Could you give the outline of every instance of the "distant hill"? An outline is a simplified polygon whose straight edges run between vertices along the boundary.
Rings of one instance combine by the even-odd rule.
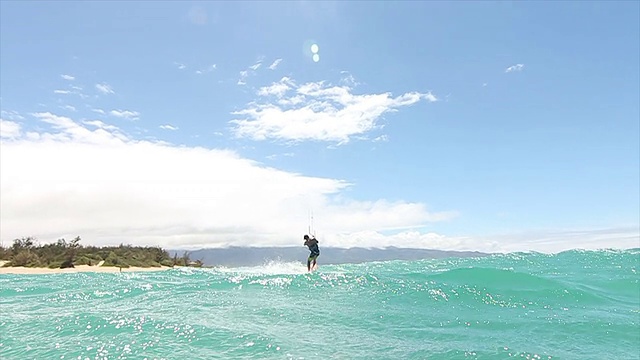
[[[188,252],[191,260],[201,260],[205,266],[224,266],[229,267],[261,265],[274,260],[285,262],[305,262],[309,252],[307,247],[236,247],[194,250]],[[332,264],[355,263],[392,260],[413,260],[458,257],[479,257],[491,255],[487,253],[465,251],[447,251],[423,249],[403,248],[390,247],[382,249],[374,248],[337,248],[323,247],[318,261],[322,264]],[[176,254],[180,257],[186,250],[167,250],[172,257]]]

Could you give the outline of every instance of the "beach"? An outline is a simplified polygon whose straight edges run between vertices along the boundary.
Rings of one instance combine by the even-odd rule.
[[[107,267],[101,265],[105,262],[103,261],[98,264],[94,266],[86,265],[77,265],[73,268],[66,268],[62,269],[58,268],[45,268],[41,267],[37,268],[21,267],[2,267],[8,262],[0,259],[0,275],[5,274],[16,274],[20,275],[25,274],[59,274],[68,273],[91,272],[107,273],[128,272],[138,272],[161,271],[173,268],[171,267],[134,267],[122,268],[109,266]]]

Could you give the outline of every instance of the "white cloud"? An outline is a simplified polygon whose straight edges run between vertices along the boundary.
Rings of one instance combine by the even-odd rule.
[[[137,140],[122,135],[115,128],[98,121],[76,122],[69,118],[49,113],[35,113],[34,117],[52,126],[51,130],[0,142],[1,223],[0,237],[7,242],[22,236],[35,236],[43,241],[53,241],[61,237],[82,236],[85,244],[112,244],[127,243],[173,247],[300,245],[300,236],[307,229],[309,208],[313,208],[316,227],[323,236],[323,244],[342,246],[374,246],[391,241],[384,238],[363,238],[349,235],[388,229],[407,229],[453,217],[452,213],[431,213],[423,204],[377,200],[363,202],[345,199],[343,191],[352,185],[338,179],[312,177],[271,168],[241,157],[233,151],[172,145],[160,142]],[[406,244],[396,237],[392,245],[401,247]],[[16,130],[10,129],[7,134],[17,135]]]
[[[203,74],[211,72],[217,69],[217,65],[215,64],[213,64],[202,70],[198,70],[197,69],[196,74]]]
[[[175,62],[174,63],[178,68],[180,70],[186,69],[188,67],[185,65],[181,63]]]
[[[555,253],[575,249],[591,250],[608,249],[621,249],[638,248],[640,241],[640,229],[635,225],[634,227],[605,228],[601,229],[566,229],[562,230],[554,229],[530,230],[526,232],[503,234],[496,235],[489,238],[485,236],[479,236],[473,237],[479,246],[487,248],[497,252],[536,251],[546,253]]]
[[[517,64],[512,66],[511,66],[506,69],[505,71],[506,73],[513,72],[522,71],[524,67],[524,64]]]
[[[435,233],[422,233],[418,231],[408,230],[403,231],[390,235],[385,235],[378,231],[370,230],[356,231],[358,232],[330,234],[320,238],[323,242],[324,246],[349,248],[354,247],[376,248],[395,247],[415,248],[424,249],[459,250],[475,250],[480,246],[486,251],[490,248],[496,248],[482,244],[476,244],[472,238],[458,237],[449,237]]]
[[[5,110],[1,110],[0,112],[0,116],[1,114],[2,118],[12,120],[24,120],[24,117],[17,112],[16,111],[8,110],[10,111]]]
[[[234,132],[237,137],[247,137],[255,140],[276,139],[290,141],[313,140],[346,143],[352,137],[364,134],[379,127],[377,121],[385,113],[395,111],[399,108],[411,105],[423,100],[433,102],[439,100],[431,93],[410,92],[394,97],[389,93],[373,94],[353,94],[349,86],[333,86],[320,81],[298,85],[292,80],[286,77],[276,83],[262,88],[257,93],[263,97],[274,96],[278,97],[277,101],[255,102],[249,104],[246,108],[232,113],[243,117],[230,121],[235,126]]]
[[[65,106],[61,106],[61,108],[67,110],[75,112],[76,110],[76,108],[74,106],[70,105],[63,105]]]
[[[69,92],[79,96],[83,99],[89,98],[89,96],[83,93],[82,92],[83,88],[79,86],[71,85],[73,86],[69,86],[75,91],[71,92]]]
[[[70,86],[70,88],[74,90],[73,91],[69,90],[59,89],[52,91],[56,94],[63,95],[74,94],[79,96],[83,99],[90,97],[82,93],[83,88],[79,86],[75,86]],[[102,90],[107,90],[106,88]]]
[[[170,130],[174,131],[180,129],[177,127],[173,126],[169,124],[165,124],[167,125],[161,125],[160,128],[163,129]]]
[[[139,118],[140,113],[136,111],[124,110],[111,110],[110,113],[113,116],[126,119],[129,120],[138,120]]]
[[[264,60],[264,56],[260,56],[254,65],[249,66],[246,70],[240,71],[240,77],[237,83],[239,85],[246,85],[246,80],[250,75],[254,75],[259,68],[261,67],[262,63]]]
[[[240,71],[240,78],[237,83],[239,85],[246,85],[246,80],[249,74],[248,71],[244,70],[245,71]]]
[[[279,65],[282,61],[282,59],[280,58],[278,59],[276,59],[268,68],[271,70],[275,70]]]
[[[75,77],[70,75],[64,74],[62,74],[61,77],[62,78],[65,80],[67,80],[71,81],[75,80]]]
[[[296,84],[291,79],[287,77],[283,77],[280,81],[269,86],[263,87],[260,88],[257,93],[261,96],[268,96],[273,95],[278,97],[282,97],[285,93],[293,88]]]
[[[92,109],[92,111],[100,114],[104,115],[106,114],[104,110],[100,109]]]
[[[412,230],[406,230],[390,235],[383,235],[380,231],[368,230],[346,233],[330,233],[320,238],[325,246],[345,247],[364,246],[368,243],[377,248],[392,247],[404,247],[449,250],[458,250],[502,253],[534,251],[544,253],[556,253],[576,249],[588,250],[637,248],[640,241],[639,228],[586,229],[569,231],[547,230],[516,234],[504,234],[490,237],[466,236],[452,237],[434,233],[424,233]]]
[[[49,112],[42,112],[31,114],[36,118],[43,122],[51,125],[54,131],[47,133],[48,132],[38,133],[34,132],[30,133],[27,139],[20,139],[23,141],[27,140],[31,141],[50,142],[67,142],[71,143],[75,142],[84,144],[91,143],[101,142],[101,145],[112,145],[116,143],[120,143],[127,138],[119,132],[116,128],[101,128],[95,131],[91,131],[77,123],[68,117],[58,116]],[[95,126],[99,122],[90,122]],[[65,160],[59,160],[58,162]],[[104,135],[109,134],[109,136]]]
[[[103,122],[99,120],[87,120],[89,121],[84,121],[81,123],[88,125],[96,127],[102,129],[120,132],[119,128],[113,125],[110,125]]]
[[[270,160],[274,160],[279,157],[293,157],[295,154],[292,152],[287,152],[289,153],[276,154],[272,154],[265,157]]]
[[[114,94],[114,92],[112,88],[108,85],[104,83],[102,84],[96,84],[95,86],[97,90],[104,94]]]
[[[359,85],[360,85],[360,83],[356,81],[354,77],[347,71],[341,71],[341,74],[343,74],[343,78],[341,79],[341,83],[347,86],[351,87],[355,87]]]
[[[9,139],[19,137],[21,132],[21,127],[19,123],[7,120],[0,119],[0,138],[5,139]]]

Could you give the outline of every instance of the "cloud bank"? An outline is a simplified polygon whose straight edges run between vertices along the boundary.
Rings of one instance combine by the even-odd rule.
[[[369,231],[402,230],[452,218],[455,212],[432,213],[421,203],[344,200],[343,191],[353,185],[339,179],[312,177],[271,168],[241,157],[232,151],[197,147],[176,146],[161,142],[135,140],[123,134],[116,126],[97,121],[80,122],[48,112],[32,114],[48,130],[23,132],[18,123],[6,120],[1,121],[2,137],[0,152],[2,168],[0,172],[2,200],[0,211],[2,222],[0,235],[5,243],[22,236],[35,236],[44,241],[81,235],[86,243],[97,244],[130,243],[176,247],[265,246],[299,245],[302,234],[307,231],[309,210],[313,209],[316,227],[325,235],[323,246],[371,246],[379,242],[353,235]],[[442,239],[434,236],[420,239],[422,246],[431,247],[429,239]],[[394,246],[407,245],[395,239]]]

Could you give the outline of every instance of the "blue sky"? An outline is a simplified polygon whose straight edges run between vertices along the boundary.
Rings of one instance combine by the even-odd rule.
[[[495,251],[559,251],[564,249],[640,246],[640,85],[640,10],[638,2],[282,2],[1,2],[0,84],[2,119],[2,227],[0,234],[4,242],[29,234],[45,241],[81,235],[86,242],[99,244],[127,242],[175,247],[297,245],[309,225],[309,211],[313,211],[315,229],[324,246],[396,246]],[[314,62],[310,45],[317,44],[319,61]]]

